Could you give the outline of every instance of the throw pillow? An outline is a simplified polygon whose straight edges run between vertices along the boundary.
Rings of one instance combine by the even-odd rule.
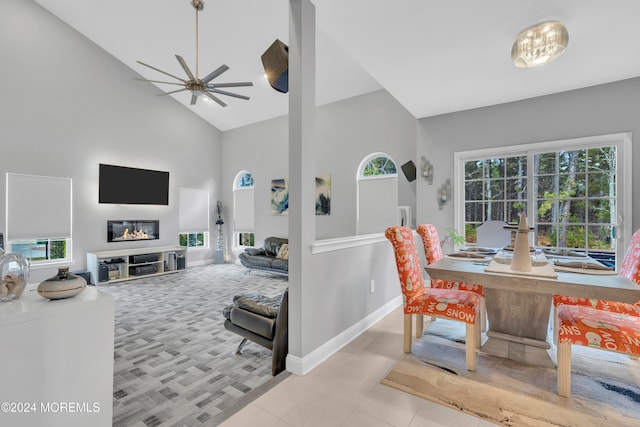
[[[280,248],[276,257],[277,258],[281,259],[288,260],[288,244],[282,244]]]

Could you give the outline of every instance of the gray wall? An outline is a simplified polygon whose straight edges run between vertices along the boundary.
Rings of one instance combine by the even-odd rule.
[[[363,158],[373,152],[385,152],[395,160],[398,167],[409,160],[415,160],[416,120],[392,97],[384,90],[318,107],[316,114],[317,145],[315,169],[319,175],[331,174],[331,215],[316,217],[316,239],[350,236],[356,234],[356,175],[358,167]],[[272,179],[288,177],[288,129],[286,116],[224,132],[222,149],[224,185],[223,193],[227,207],[232,205],[232,184],[236,173],[245,168],[253,174],[255,182],[255,223],[256,243],[260,244],[264,238],[273,235],[286,237],[288,233],[287,216],[272,216],[270,212],[270,187]],[[415,202],[416,180],[410,184],[399,169],[398,184],[398,205],[410,205],[415,215]],[[233,231],[230,223],[227,232]]]
[[[399,166],[409,160],[415,160],[416,120],[384,90],[319,107],[316,112],[316,126],[315,169],[318,174],[331,174],[331,216],[316,216],[316,239],[351,236],[356,233],[356,176],[358,167],[363,158],[373,152],[384,152],[390,155]],[[303,341],[294,345],[302,351],[298,356],[306,356],[380,308],[400,294],[391,247],[386,241],[369,245],[314,255],[312,265],[303,266],[313,272],[306,276],[314,279],[301,284],[303,297],[300,320]],[[232,206],[232,184],[236,173],[244,169],[252,172],[255,180],[255,235],[257,246],[269,235],[288,236],[288,218],[284,216],[272,216],[270,212],[270,179],[287,177],[288,163],[288,118],[279,118],[224,132],[223,137],[223,157],[224,195],[227,206]],[[398,185],[398,205],[411,205],[415,213],[415,181],[410,184],[399,170]],[[376,282],[375,293],[369,292],[371,279]]]
[[[255,241],[256,245],[260,246],[265,238],[271,236],[288,237],[288,221],[287,216],[271,216],[270,196],[272,179],[288,178],[288,117],[280,117],[224,132],[223,136],[222,153],[223,162],[221,166],[224,179],[222,192],[225,204],[229,208],[228,213],[229,220],[225,222],[226,235],[230,236],[233,230],[233,181],[237,173],[242,170],[246,170],[253,174],[254,182],[254,219]]]
[[[435,164],[435,178],[432,187],[418,179],[417,222],[433,222],[441,232],[447,227],[453,226],[453,203],[447,204],[443,210],[438,210],[436,202],[436,190],[446,178],[453,178],[453,153],[459,151],[574,138],[631,131],[633,135],[632,145],[633,165],[640,165],[640,77],[627,80],[510,103],[420,119],[418,134],[417,157],[424,155]],[[632,229],[640,228],[640,197],[634,197]],[[633,171],[634,191],[637,195],[640,180],[640,169],[636,167]]]
[[[221,135],[218,130],[188,111],[185,107],[168,97],[157,97],[158,89],[133,79],[139,75],[31,1],[3,0],[0,4],[0,56],[2,63],[0,70],[0,202],[4,207],[6,172],[73,178],[73,253],[75,263],[70,266],[72,271],[86,269],[86,252],[90,251],[178,244],[178,187],[208,189],[213,205],[220,196],[221,186]],[[170,206],[98,205],[98,163],[103,163],[170,171]],[[106,223],[107,219],[160,219],[160,239],[146,242],[106,243]],[[34,268],[31,272],[30,282],[36,283],[55,274],[56,268]],[[189,261],[213,259],[212,251],[191,251]],[[5,208],[0,208],[0,230],[5,228]],[[46,211],[41,218],[46,222]]]

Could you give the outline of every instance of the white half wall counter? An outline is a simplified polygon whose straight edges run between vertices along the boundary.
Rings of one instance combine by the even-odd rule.
[[[30,284],[18,300],[0,303],[0,402],[1,406],[0,425],[61,427],[78,426],[112,426],[114,347],[115,299],[90,285],[73,299],[49,300],[41,297],[34,286]]]

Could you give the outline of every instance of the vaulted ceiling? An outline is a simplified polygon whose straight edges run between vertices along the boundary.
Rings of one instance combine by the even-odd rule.
[[[316,7],[317,25],[317,104],[321,105],[384,88],[417,118],[508,102],[640,76],[640,30],[640,0],[453,0],[312,0]],[[234,88],[233,92],[251,96],[249,101],[223,97],[229,107],[199,101],[194,107],[189,105],[191,95],[187,92],[169,95],[222,131],[287,114],[288,96],[272,89],[266,81],[260,57],[276,38],[288,44],[288,0],[205,0],[204,10],[199,14],[199,68],[201,77],[225,63],[230,67],[216,82],[253,81],[254,87]],[[195,13],[190,0],[34,0],[145,78],[166,81],[162,75],[135,62],[139,60],[180,77],[185,75],[174,55],[182,55],[191,68],[195,68]],[[510,50],[515,36],[523,29],[546,20],[559,20],[568,27],[570,41],[566,53],[553,63],[534,69],[518,69],[511,63]],[[175,90],[175,86],[158,85],[158,92]]]

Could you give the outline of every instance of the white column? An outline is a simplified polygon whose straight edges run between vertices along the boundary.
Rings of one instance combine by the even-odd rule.
[[[289,357],[298,358],[305,356],[304,345],[304,330],[309,327],[304,323],[313,321],[304,318],[305,298],[304,290],[312,261],[311,245],[315,240],[316,229],[315,220],[315,163],[314,159],[315,125],[315,6],[308,0],[289,0],[290,17],[289,38]]]

